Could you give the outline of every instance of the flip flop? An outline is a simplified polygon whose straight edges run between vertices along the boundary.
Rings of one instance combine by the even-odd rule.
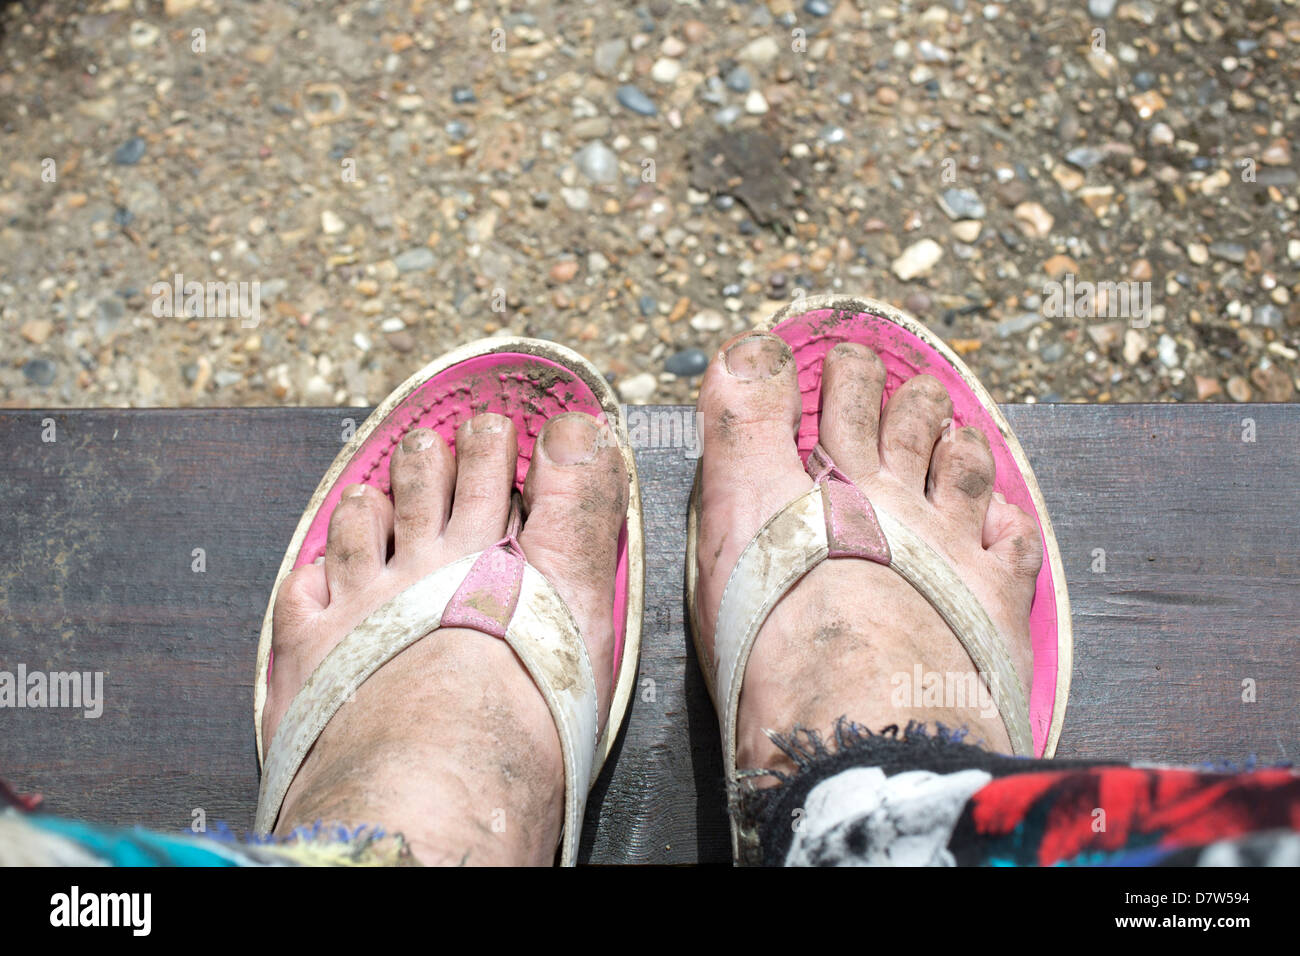
[[[524,663],[547,702],[559,733],[565,767],[565,811],[561,841],[561,865],[575,863],[586,798],[614,743],[630,704],[638,663],[644,590],[642,514],[636,464],[615,394],[597,370],[575,352],[550,342],[499,336],[463,346],[415,373],[379,405],[342,449],[322,479],[296,529],[276,577],[261,630],[255,682],[254,722],[262,779],[255,825],[260,834],[273,830],[285,796],[305,756],[332,716],[367,678],[401,650],[442,626],[468,627],[505,639]],[[596,685],[586,648],[571,612],[549,582],[526,560],[515,538],[520,519],[516,506],[505,538],[491,547],[436,570],[375,610],[327,655],[292,702],[268,751],[261,730],[272,660],[272,617],[278,588],[291,571],[324,555],[329,519],[346,485],[363,482],[390,494],[390,454],[404,435],[413,428],[432,428],[453,448],[456,427],[475,415],[491,411],[513,419],[517,436],[516,490],[521,491],[537,437],[548,418],[576,410],[605,420],[618,441],[630,478],[628,511],[619,544],[614,615],[614,687],[609,718],[599,739]]]
[[[1068,596],[1059,549],[1039,487],[1025,454],[995,402],[961,360],[919,321],[879,301],[836,295],[806,297],[785,307],[757,327],[780,336],[794,350],[803,405],[797,446],[815,485],[767,522],[742,553],[724,591],[715,632],[716,673],[704,673],[721,718],[727,780],[736,779],[736,721],[745,668],[753,643],[768,613],[801,576],[826,558],[857,557],[889,565],[910,582],[942,615],[986,678],[1017,755],[1054,756],[1064,719],[1071,675],[1072,637]],[[1005,643],[981,606],[948,563],[888,511],[872,504],[817,444],[822,364],[829,349],[845,341],[873,348],[887,368],[886,399],[906,380],[924,372],[943,383],[953,402],[953,427],[976,426],[988,437],[996,466],[995,489],[1038,521],[1045,553],[1029,618],[1035,669],[1027,695],[1012,667]],[[700,651],[696,591],[700,480],[698,466],[688,517],[687,594],[699,660],[709,659]]]

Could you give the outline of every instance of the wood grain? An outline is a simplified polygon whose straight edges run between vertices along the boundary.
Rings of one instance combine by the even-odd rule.
[[[98,720],[56,709],[0,709],[0,775],[24,792],[44,792],[49,810],[106,822],[187,828],[196,809],[241,831],[251,825],[258,787],[251,723],[252,674],[258,626],[275,569],[302,507],[339,447],[346,417],[360,422],[363,409],[229,409],[0,413],[0,443],[7,451],[0,472],[0,669],[105,671],[105,709]],[[1300,748],[1300,515],[1300,406],[1050,406],[1004,406],[1037,472],[1057,528],[1074,610],[1076,639],[1074,684],[1059,756],[1190,762],[1292,761]],[[724,862],[729,858],[716,721],[683,624],[682,568],[686,507],[694,466],[688,444],[663,434],[638,452],[646,516],[647,574],[645,637],[639,684],[627,728],[589,804],[581,858],[594,862]],[[57,426],[57,442],[41,441],[43,418]],[[194,548],[205,550],[206,572],[191,571]],[[1256,682],[1257,701],[1242,702],[1245,680]],[[1242,441],[1246,419],[1254,421],[1255,442]],[[651,411],[689,421],[684,409]],[[1103,551],[1106,570],[1092,570]]]

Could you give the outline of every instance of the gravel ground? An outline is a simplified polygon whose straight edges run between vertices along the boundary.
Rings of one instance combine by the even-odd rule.
[[[0,402],[7,406],[372,404],[422,363],[475,336],[509,333],[552,338],[588,354],[630,402],[691,402],[706,358],[723,340],[794,296],[836,290],[882,298],[913,311],[951,344],[1002,401],[1293,401],[1300,364],[1300,243],[1295,142],[1300,123],[1300,6],[1293,0],[1071,0],[1018,2],[846,0],[579,2],[214,2],[210,0],[27,0],[0,13]],[[181,277],[204,287],[245,283],[243,300],[164,294]]]

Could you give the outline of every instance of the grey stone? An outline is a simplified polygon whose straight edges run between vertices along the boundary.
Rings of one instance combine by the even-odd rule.
[[[418,247],[403,252],[394,259],[395,264],[400,272],[426,271],[432,268],[436,262],[434,251],[426,247]]]
[[[26,362],[23,366],[23,375],[29,382],[42,387],[48,386],[54,382],[57,372],[57,368],[53,362],[44,358],[35,358]]]
[[[743,66],[736,66],[727,75],[725,79],[725,83],[728,88],[738,93],[748,93],[752,86],[752,78],[747,69]]]
[[[1007,338],[1017,333],[1029,330],[1040,322],[1043,318],[1037,313],[1027,312],[1006,320],[997,325],[994,330],[996,335],[1000,338]]]
[[[654,102],[635,85],[621,85],[616,92],[616,100],[627,109],[640,115],[649,116],[657,115],[658,109]]]
[[[674,375],[683,378],[695,377],[701,374],[707,369],[709,362],[708,354],[697,348],[691,348],[679,352],[669,357],[665,363],[665,370]]]
[[[146,142],[140,137],[132,137],[120,145],[114,152],[112,158],[115,164],[128,166],[137,164],[145,154],[147,146]]]
[[[984,204],[977,194],[971,190],[951,188],[940,194],[939,205],[942,211],[951,219],[955,221],[970,219],[980,220],[986,216],[986,209]]]

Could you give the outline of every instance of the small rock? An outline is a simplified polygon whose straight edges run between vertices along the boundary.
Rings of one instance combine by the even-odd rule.
[[[600,76],[608,78],[617,75],[619,65],[627,50],[627,41],[621,37],[600,43],[595,47],[594,62],[595,72]]]
[[[41,387],[48,386],[54,382],[57,372],[57,368],[53,362],[44,358],[36,358],[28,360],[23,366],[22,370],[25,378],[31,383]]]
[[[951,228],[952,235],[960,241],[968,244],[973,243],[978,239],[982,229],[982,223],[972,218],[954,223]]]
[[[640,115],[649,116],[657,115],[658,109],[654,102],[635,85],[621,85],[616,92],[616,99],[625,108]]]
[[[557,283],[565,283],[571,281],[576,275],[578,271],[578,261],[570,259],[568,260],[563,260],[554,264],[549,271],[549,276],[551,280]]]
[[[1193,264],[1202,265],[1209,261],[1209,249],[1205,244],[1199,243],[1189,243],[1186,250],[1189,259]]]
[[[649,373],[642,373],[622,381],[618,385],[618,392],[624,402],[634,404],[647,402],[655,393],[658,383],[656,377]]]
[[[574,157],[575,164],[581,173],[594,182],[603,184],[616,182],[618,178],[618,162],[617,155],[601,141],[593,141],[576,153]]]
[[[746,112],[752,115],[762,115],[768,112],[769,107],[766,99],[761,92],[757,90],[753,90],[746,96],[744,107]]]
[[[1124,328],[1124,324],[1119,322],[1112,322],[1090,325],[1087,329],[1088,335],[1098,347],[1104,350],[1108,349],[1120,341]]]
[[[971,190],[954,188],[943,191],[938,198],[938,203],[942,211],[952,220],[979,220],[984,218],[986,214],[986,207],[977,194]]]
[[[1096,19],[1107,19],[1113,14],[1118,0],[1088,0],[1088,9],[1090,16]]]
[[[1049,235],[1054,224],[1054,218],[1040,203],[1027,201],[1017,205],[1014,210],[1014,217],[1021,232],[1029,238],[1045,238]]]
[[[1251,379],[1261,392],[1261,400],[1269,402],[1288,402],[1293,398],[1295,391],[1293,382],[1284,369],[1276,365],[1266,357],[1257,368],[1251,372]]]
[[[1240,376],[1234,376],[1229,378],[1226,384],[1226,391],[1231,399],[1236,402],[1242,403],[1250,401],[1252,396],[1252,392],[1246,380]]]
[[[404,251],[393,260],[399,272],[425,271],[433,268],[436,262],[436,257],[433,251],[427,247],[419,247]]]
[[[321,213],[320,219],[322,231],[328,235],[335,235],[343,232],[346,227],[344,222],[337,214],[330,210],[326,210]]]
[[[651,78],[656,82],[662,84],[669,84],[675,81],[681,72],[681,65],[679,60],[663,57],[653,64],[651,71]]]
[[[831,12],[831,6],[828,0],[806,0],[803,7],[804,11],[812,16],[821,17],[829,16]]]
[[[472,89],[467,86],[459,85],[452,88],[452,100],[454,104],[460,105],[472,103],[476,102],[476,97]]]
[[[1168,368],[1176,368],[1179,364],[1177,345],[1174,339],[1165,333],[1159,337],[1157,344],[1157,357],[1161,364]]]
[[[745,93],[749,92],[752,86],[752,78],[747,69],[743,66],[738,65],[729,72],[725,79],[725,85],[734,92],[741,93]]]
[[[691,348],[679,352],[669,357],[665,363],[664,367],[666,371],[680,378],[688,378],[700,375],[707,369],[709,362],[709,355],[697,348]]]
[[[771,63],[779,55],[781,48],[775,38],[770,36],[762,36],[746,45],[737,55],[738,61],[750,63],[762,66]]]
[[[698,313],[690,319],[689,323],[691,327],[697,331],[708,333],[715,333],[723,330],[726,326],[726,319],[718,310],[708,309]]]
[[[1223,241],[1210,243],[1208,250],[1211,255],[1238,264],[1244,263],[1247,251],[1243,244]]]
[[[1128,329],[1125,333],[1122,353],[1126,364],[1135,365],[1140,361],[1148,343],[1146,337],[1134,329]]]
[[[53,323],[45,319],[33,319],[26,322],[21,326],[20,333],[27,341],[37,345],[42,345],[47,341],[53,330]]]
[[[1065,356],[1066,348],[1065,344],[1060,342],[1054,342],[1043,346],[1040,350],[1040,357],[1044,362],[1051,363],[1055,363]]]
[[[1082,170],[1087,171],[1102,161],[1105,155],[1101,149],[1091,146],[1080,146],[1066,153],[1065,161]]]
[[[1027,312],[1003,321],[994,327],[994,332],[999,338],[1006,339],[1013,335],[1027,330],[1042,322],[1042,316],[1034,312]]]
[[[1222,388],[1217,379],[1196,375],[1193,378],[1196,390],[1198,400],[1204,401],[1222,392]]]
[[[145,154],[147,146],[145,140],[139,137],[133,137],[123,142],[114,152],[112,158],[114,164],[128,166],[137,164]]]
[[[932,239],[925,238],[911,245],[892,263],[891,269],[898,278],[904,281],[927,275],[943,256],[943,248]]]

